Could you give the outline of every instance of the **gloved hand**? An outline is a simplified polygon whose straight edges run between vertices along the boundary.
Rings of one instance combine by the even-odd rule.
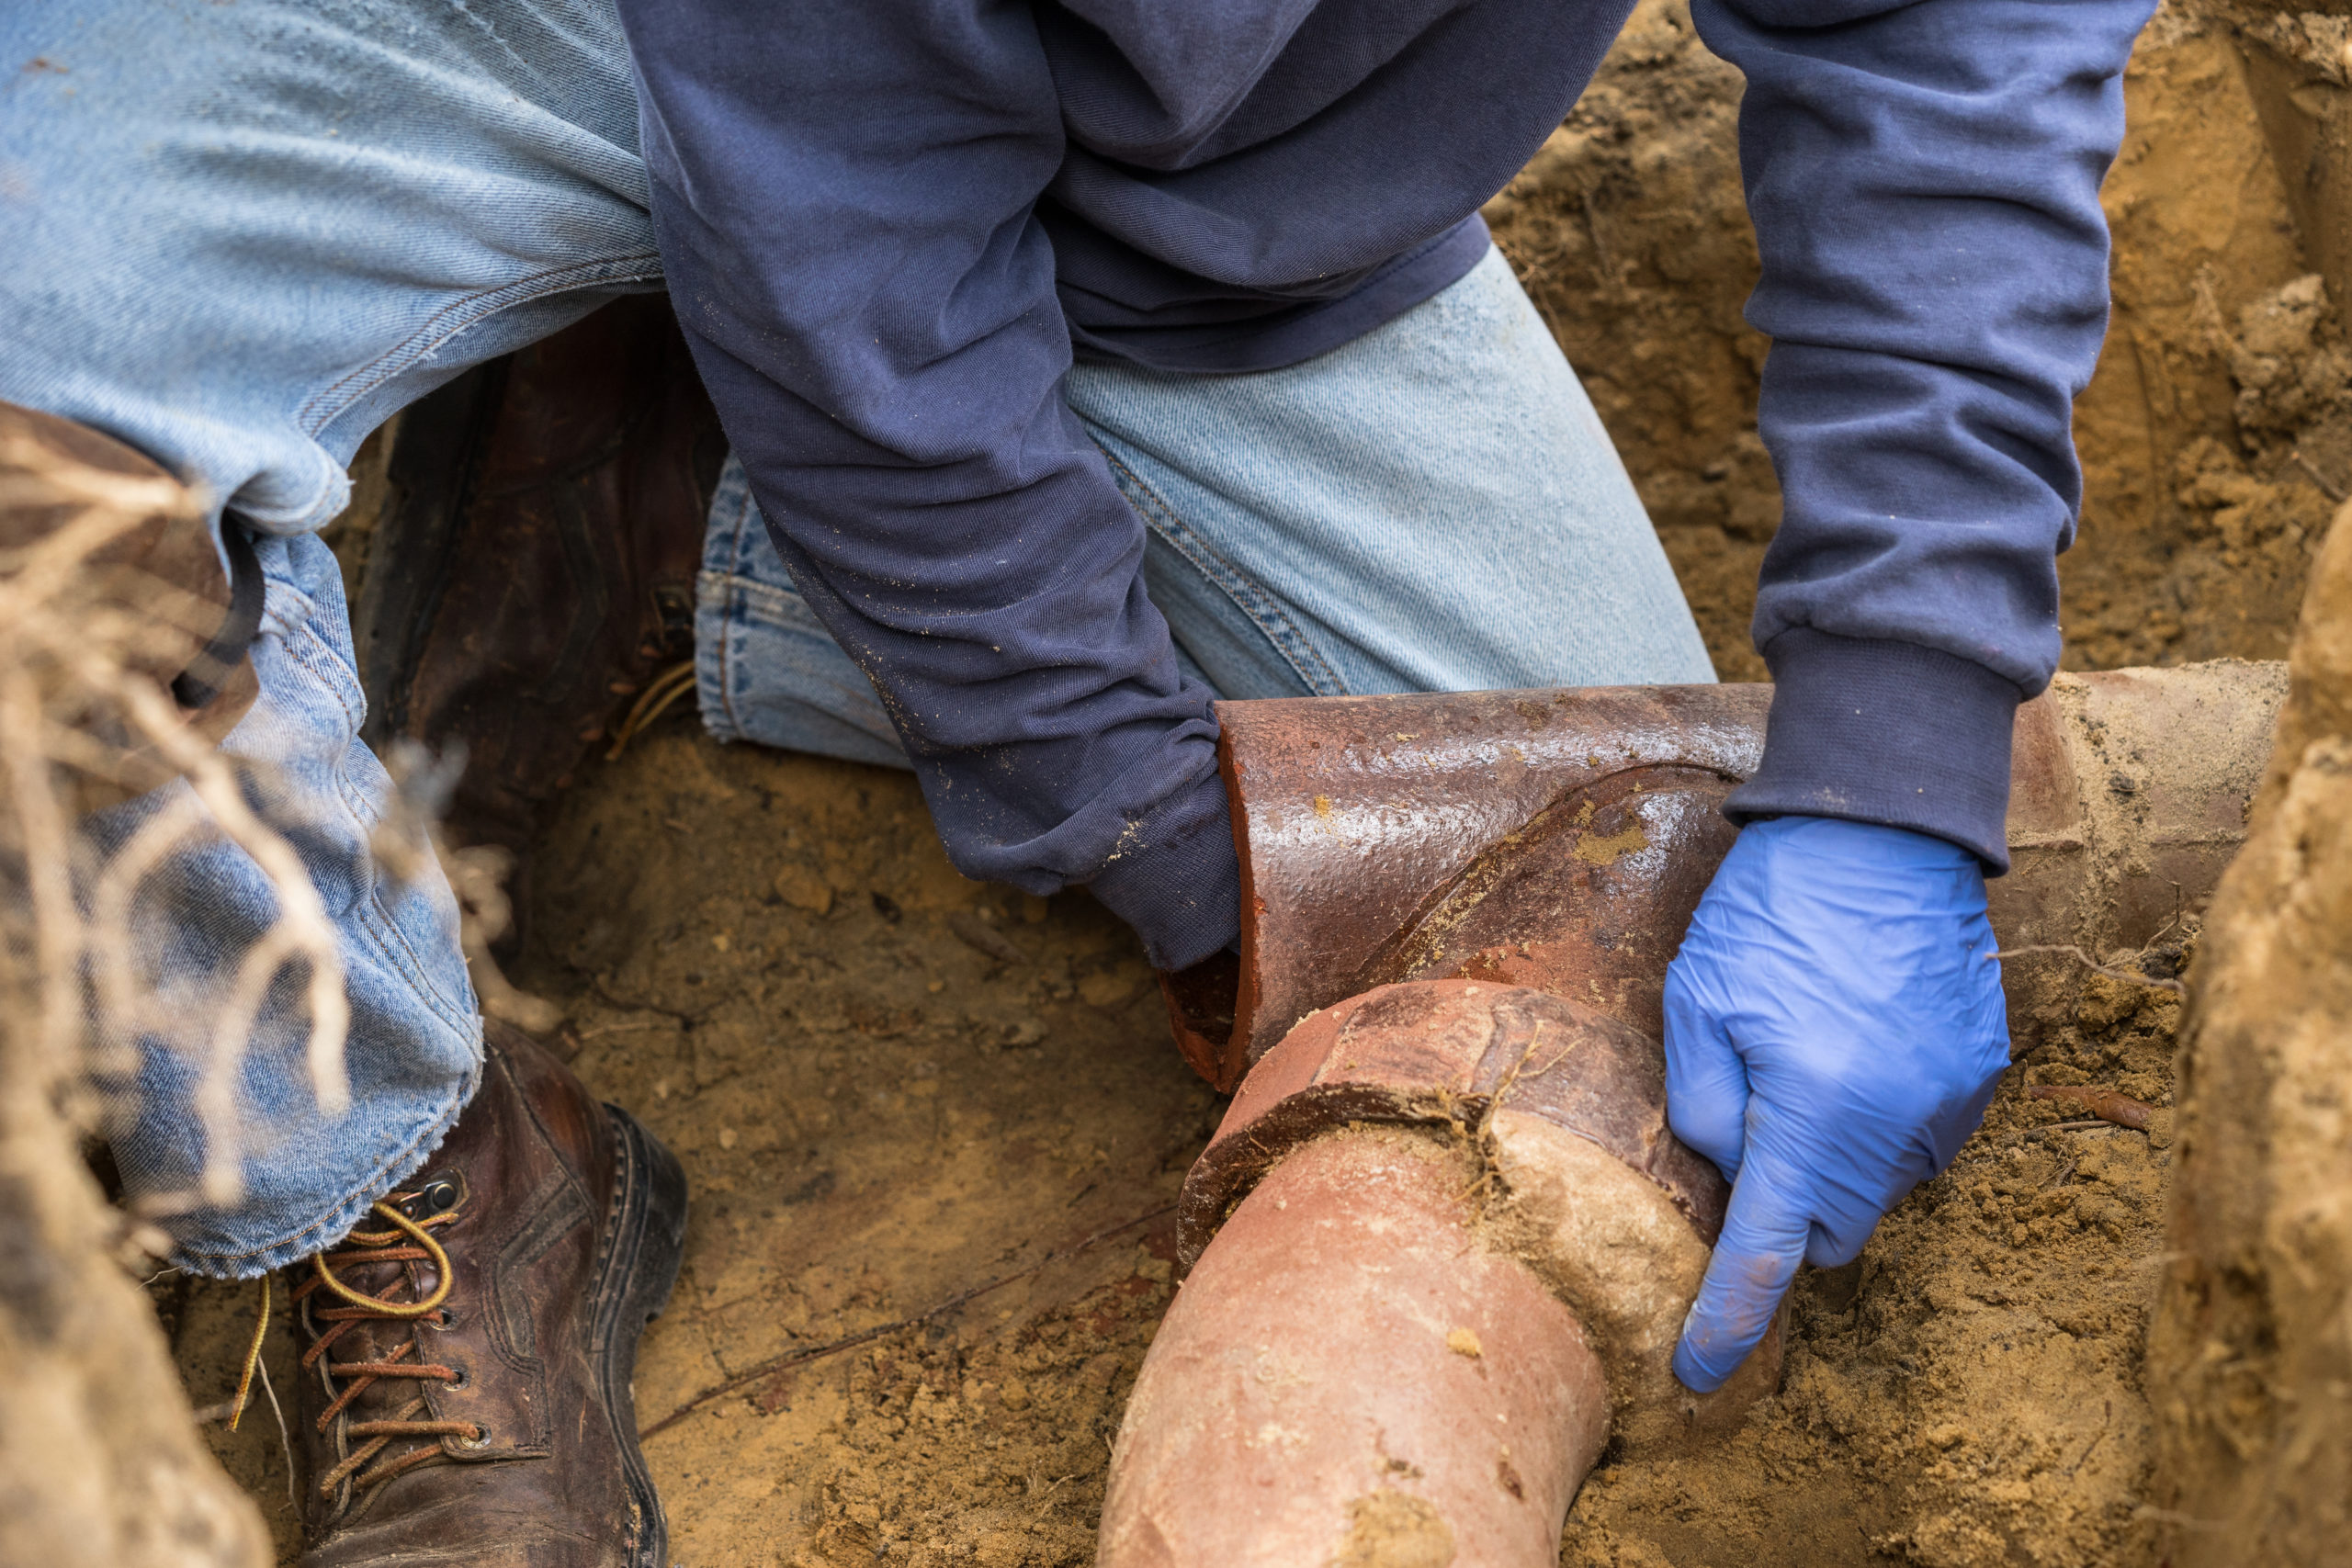
[[[1683,1141],[1713,1160],[1734,1185],[1725,1224],[1673,1359],[1677,1377],[1698,1393],[1718,1388],[1765,1333],[1801,1258],[1829,1267],[1858,1257],[1880,1217],[1915,1186],[1944,1168],[1977,1125],[2009,1055],[2004,1000],[1979,861],[1958,845],[1908,830],[1827,818],[1791,816],[1745,827],[1702,900],[1665,984],[1668,1122]]]

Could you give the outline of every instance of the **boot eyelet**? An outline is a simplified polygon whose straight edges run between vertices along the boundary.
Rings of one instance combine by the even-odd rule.
[[[454,1327],[456,1319],[452,1310],[445,1306],[435,1314],[435,1320],[441,1328],[447,1329]]]
[[[488,1447],[492,1436],[492,1429],[486,1426],[479,1428],[479,1436],[473,1438],[458,1438],[458,1447],[469,1450],[480,1450]]]
[[[469,1371],[464,1368],[457,1368],[453,1378],[447,1381],[447,1386],[453,1390],[461,1390],[467,1388],[470,1382]]]

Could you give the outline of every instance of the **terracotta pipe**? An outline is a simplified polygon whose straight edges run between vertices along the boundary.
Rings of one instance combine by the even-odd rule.
[[[1422,1137],[1366,1132],[1313,1142],[1280,1164],[1248,1198],[1229,1236],[1196,1267],[1158,1334],[1130,1403],[1099,1560],[1106,1563],[1262,1565],[1550,1562],[1576,1481],[1590,1467],[1609,1436],[1609,1394],[1600,1363],[1570,1311],[1520,1263],[1471,1244],[1473,1167],[1456,1151]]]
[[[1140,1372],[1113,1461],[1099,1560],[1102,1564],[1551,1563],[1575,1490],[1610,1437],[1635,1452],[1702,1439],[1732,1425],[1778,1380],[1778,1328],[1723,1391],[1695,1397],[1672,1379],[1669,1356],[1729,1196],[1718,1173],[1666,1130],[1663,1059],[1653,1039],[1608,1014],[1530,988],[1452,979],[1385,986],[1311,1016],[1260,1062],[1184,1184],[1179,1260],[1193,1265]],[[1408,1534],[1375,1550],[1367,1531]]]
[[[1114,1458],[1099,1562],[1113,1568],[1243,1564],[1550,1564],[1575,1490],[1610,1437],[1629,1451],[1697,1441],[1736,1425],[1779,1377],[1778,1327],[1722,1391],[1698,1398],[1672,1380],[1669,1352],[1723,1218],[1724,1182],[1667,1131],[1657,1000],[1666,963],[1731,835],[1716,807],[1758,755],[1766,693],[1717,687],[1268,702],[1221,708],[1247,895],[1241,959],[1173,978],[1168,989],[1180,1039],[1203,1074],[1239,1093],[1185,1184],[1181,1253],[1192,1269],[1145,1361]],[[2238,841],[2283,683],[2278,666],[2230,664],[2066,678],[2019,716],[2010,831],[2017,870],[1994,886],[1996,927],[2008,944],[2139,942],[2207,893]],[[2071,958],[2012,964],[2012,1003],[2080,979]]]
[[[1179,1045],[1204,1077],[1227,1092],[1300,1018],[1378,984],[1457,976],[1511,981],[1595,1000],[1655,1033],[1664,966],[1732,833],[1716,808],[1759,759],[1770,686],[1727,684],[1254,701],[1219,704],[1222,756],[1243,873],[1241,951],[1162,981]],[[2210,891],[2243,836],[2243,808],[2260,775],[2285,678],[2282,663],[2222,662],[2064,676],[2018,714],[2009,832],[2015,869],[1991,885],[1994,926],[2009,946],[2066,942],[2095,949],[2138,945]],[[2028,1037],[2052,987],[2076,984],[2080,969],[2064,956],[2042,955],[2007,966],[2014,1024]]]

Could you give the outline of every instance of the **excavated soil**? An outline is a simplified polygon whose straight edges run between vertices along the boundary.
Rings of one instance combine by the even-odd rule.
[[[908,775],[714,742],[676,720],[574,792],[540,844],[525,981],[567,1010],[554,1042],[597,1092],[637,1111],[684,1162],[694,1194],[687,1258],[673,1306],[646,1340],[635,1386],[649,1453],[673,1518],[672,1558],[688,1565],[1080,1562],[1090,1560],[1105,1459],[1125,1392],[1170,1290],[1174,1197],[1220,1106],[1174,1055],[1149,971],[1129,935],[1081,893],[1045,900],[965,881],[947,864]],[[251,1315],[250,1292],[203,1284],[182,1292],[170,1323],[199,1404],[223,1397]],[[266,1409],[218,1442],[288,1536],[285,1467]],[[277,1387],[288,1388],[289,1337],[273,1339]]]
[[[637,1385],[649,1450],[673,1517],[673,1559],[691,1567],[1089,1562],[1109,1447],[1125,1395],[1170,1294],[1174,1193],[1220,1108],[1176,1058],[1133,941],[1081,894],[1040,901],[964,881],[944,863],[904,775],[713,743],[683,722],[668,725],[574,794],[543,843],[527,983],[567,1008],[558,1042],[597,1091],[639,1111],[684,1160],[696,1196],[684,1274],[671,1311],[648,1337]],[[2167,993],[2089,976],[2071,1021],[2021,1066],[1955,1168],[1897,1211],[1858,1265],[1801,1283],[1783,1390],[1724,1448],[1702,1459],[1603,1464],[1576,1506],[1564,1564],[2130,1562],[2145,1539],[2132,1514],[2149,1465],[2149,1417],[2137,1371],[2162,1205],[2166,1138],[2107,1128],[2038,1134],[2063,1111],[2020,1096],[2023,1082],[2104,1082],[2156,1102],[2167,1099],[2176,1001]],[[174,1290],[167,1316],[199,1404],[224,1397],[250,1315],[251,1292],[205,1285]],[[287,1532],[285,1466],[266,1408],[215,1442]],[[290,1387],[291,1337],[272,1339],[276,1387]]]
[[[2106,1126],[2050,1131],[2066,1113],[2022,1093],[2026,1085],[2100,1083],[2156,1102],[2168,1101],[2177,999],[2161,990],[2090,975],[2070,1020],[2011,1072],[1978,1134],[1945,1175],[1920,1189],[1887,1220],[1854,1265],[1800,1276],[1781,1389],[1733,1440],[1705,1456],[1600,1468],[1576,1504],[1561,1561],[1579,1568],[1914,1562],[1946,1568],[2011,1563],[2154,1563],[2152,1528],[2140,1515],[2152,1463],[2152,1423],[2139,1368],[2157,1272],[2170,1154],[2169,1113],[2159,1113],[2153,1134]],[[2179,959],[2168,942],[2159,969]]]
[[[647,1339],[637,1397],[684,1565],[1074,1564],[1090,1561],[1111,1434],[1171,1285],[1172,1201],[1221,1105],[1177,1060],[1135,943],[1081,893],[1045,901],[964,881],[946,863],[905,775],[714,743],[674,718],[573,790],[538,847],[524,984],[564,1007],[558,1042],[597,1091],[637,1111],[684,1159],[696,1199],[678,1297]],[[2160,1264],[2169,1128],[2043,1130],[2065,1113],[2022,1095],[2029,1082],[2099,1083],[2168,1105],[2177,1003],[2168,992],[2086,974],[1951,1170],[1905,1202],[1854,1266],[1801,1279],[1783,1388],[1716,1452],[1672,1461],[1603,1461],[1575,1506],[1561,1562],[1613,1568],[2154,1563],[2161,1511],[2145,1508],[2155,1442],[2140,1367]],[[2129,78],[2132,136],[2107,191],[2117,236],[2115,330],[2079,416],[2088,489],[2080,543],[2064,563],[2067,662],[2077,668],[2283,654],[2312,547],[2352,468],[2339,327],[2301,253],[2230,37],[2167,10]],[[1645,0],[1592,93],[1489,215],[1624,451],[1726,679],[1761,677],[1745,637],[1756,569],[1780,505],[1751,415],[1763,344],[1737,318],[1756,262],[1740,205],[1732,130],[1738,78],[1700,50],[1679,5]],[[199,1405],[225,1395],[251,1309],[248,1292],[162,1280],[157,1299]],[[285,1463],[267,1408],[213,1443],[291,1545]],[[2162,976],[2186,962],[2193,912],[2138,964]],[[281,1321],[267,1363],[286,1390],[291,1348]]]

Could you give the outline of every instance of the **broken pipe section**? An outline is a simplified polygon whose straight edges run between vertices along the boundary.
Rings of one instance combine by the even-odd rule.
[[[1779,1376],[1778,1329],[1722,1391],[1696,1397],[1672,1379],[1670,1351],[1723,1218],[1725,1184],[1666,1127],[1660,1004],[1664,969],[1732,833],[1718,807],[1759,756],[1769,688],[1721,686],[1265,701],[1219,708],[1245,881],[1241,956],[1169,980],[1179,1042],[1204,1077],[1238,1093],[1184,1188],[1181,1247],[1191,1270],[1139,1373],[1113,1462],[1099,1560],[1109,1567],[1549,1565],[1575,1490],[1608,1441],[1634,1451],[1700,1441],[1734,1426]],[[1993,923],[2007,947],[2078,944],[2094,954],[2147,942],[2208,893],[2238,842],[2284,682],[2278,665],[2225,664],[2064,677],[2018,715],[2010,823],[2014,872],[1993,884]],[[2007,965],[2019,1024],[2082,974],[2073,956],[2046,953]]]

